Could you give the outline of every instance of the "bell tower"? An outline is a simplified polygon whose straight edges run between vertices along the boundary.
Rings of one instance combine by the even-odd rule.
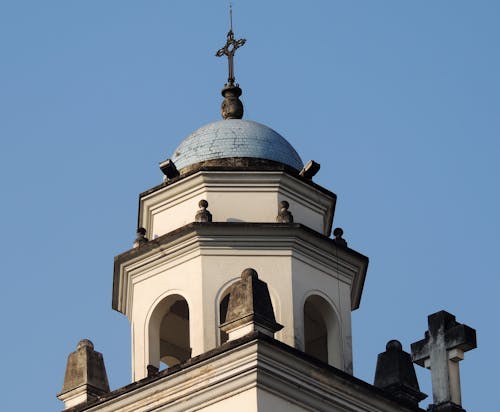
[[[335,194],[312,181],[320,165],[312,161],[305,165],[296,151],[280,134],[260,123],[243,119],[243,105],[239,98],[242,92],[234,76],[234,54],[246,41],[235,39],[231,24],[225,46],[217,52],[217,56],[228,56],[229,80],[223,87],[222,120],[201,127],[182,141],[170,158],[159,165],[166,176],[164,182],[139,196],[138,236],[133,248],[115,258],[113,289],[113,308],[127,316],[131,324],[132,352],[132,377],[135,382],[147,376],[149,371],[170,367],[222,345],[234,335],[219,328],[225,323],[233,285],[246,268],[253,268],[268,286],[276,322],[284,327],[276,332],[275,339],[352,374],[351,311],[359,307],[368,261],[366,257],[348,247],[339,228],[334,239],[330,238],[336,202]]]

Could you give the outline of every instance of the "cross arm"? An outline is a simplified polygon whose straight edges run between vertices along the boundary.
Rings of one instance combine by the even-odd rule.
[[[227,54],[226,51],[226,47],[224,47],[220,49],[216,52],[215,56],[217,57],[221,57]]]
[[[246,39],[242,38],[243,39],[236,40],[234,45],[236,49],[237,48],[238,48],[242,46],[246,43]]]
[[[428,332],[425,333],[426,337],[423,339],[418,341],[411,344],[411,351],[413,362],[424,368],[425,360],[429,358],[430,354],[429,345],[428,346],[429,339]]]
[[[446,332],[445,336],[446,348],[450,350],[458,348],[464,352],[477,348],[477,342],[476,333],[475,329],[463,324],[458,324]]]

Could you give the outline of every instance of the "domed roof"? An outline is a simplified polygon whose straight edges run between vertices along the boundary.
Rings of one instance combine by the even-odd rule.
[[[286,139],[270,128],[257,122],[239,119],[227,119],[208,124],[200,128],[184,139],[174,152],[172,159],[178,169],[207,160],[240,157],[246,157],[272,160],[290,166],[299,171],[303,168],[303,163],[299,155]]]

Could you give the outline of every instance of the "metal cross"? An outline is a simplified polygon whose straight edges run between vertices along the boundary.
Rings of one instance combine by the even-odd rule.
[[[226,44],[222,48],[217,51],[216,55],[217,57],[228,56],[228,84],[233,86],[235,82],[234,67],[234,55],[237,49],[245,44],[246,39],[235,40],[233,31],[232,22],[232,7],[230,7],[230,29],[227,35],[227,39]]]

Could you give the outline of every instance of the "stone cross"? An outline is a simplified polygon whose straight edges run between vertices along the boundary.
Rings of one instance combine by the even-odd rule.
[[[453,315],[445,311],[441,311],[428,316],[428,329],[425,333],[424,339],[411,344],[412,357],[414,362],[431,370],[433,397],[434,405],[432,410],[441,411],[464,411],[461,407],[461,395],[459,369],[458,362],[464,359],[464,352],[476,348],[476,334],[475,330],[466,325],[458,323]]]

